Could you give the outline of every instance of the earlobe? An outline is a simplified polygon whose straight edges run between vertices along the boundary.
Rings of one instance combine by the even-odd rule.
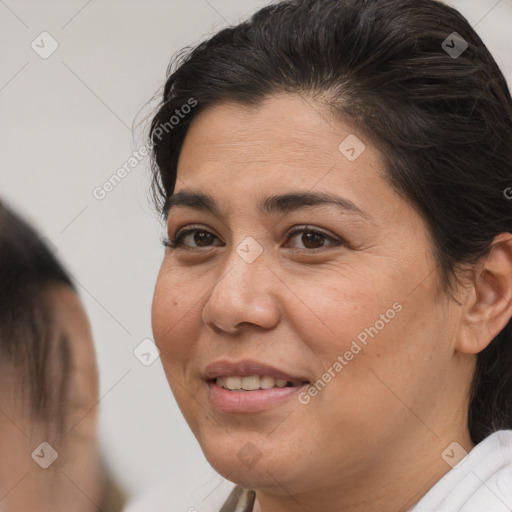
[[[462,318],[463,325],[457,343],[457,350],[461,352],[475,354],[484,350],[495,337],[500,333],[510,320],[512,316],[512,233],[500,233],[493,241],[491,250],[479,266],[463,306],[464,310]]]

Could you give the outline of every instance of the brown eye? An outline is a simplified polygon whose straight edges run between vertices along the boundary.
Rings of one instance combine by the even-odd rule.
[[[208,231],[197,228],[190,228],[177,233],[173,238],[163,244],[174,249],[181,247],[190,248],[209,247],[210,245],[217,237]],[[193,244],[183,242],[187,239],[192,236]]]
[[[324,235],[312,231],[310,232],[304,232],[301,239],[306,247],[312,249],[320,247],[325,238]]]
[[[197,229],[193,235],[194,242],[199,246],[207,246],[212,240],[213,235],[211,233],[204,231],[199,231]]]
[[[217,237],[207,230],[192,227],[177,233],[176,236],[163,244],[174,249],[179,247],[192,248],[210,247]],[[288,234],[288,238],[291,239],[297,235],[302,234],[301,238],[295,237],[302,242],[303,247],[293,247],[312,252],[323,248],[327,246],[325,242],[330,241],[332,245],[340,245],[344,243],[321,231],[304,226]],[[183,243],[190,238],[193,243]]]
[[[295,235],[302,234],[302,236],[296,238],[302,242],[303,247],[299,247],[295,246],[294,248],[313,251],[317,249],[321,249],[327,245],[324,243],[326,240],[331,241],[335,245],[339,245],[343,243],[341,241],[336,239],[331,236],[326,234],[321,231],[312,229],[306,226],[302,226],[304,227],[297,229],[290,233],[288,235],[291,240]]]

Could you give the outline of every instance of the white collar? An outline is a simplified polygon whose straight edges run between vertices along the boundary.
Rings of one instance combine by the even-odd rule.
[[[512,512],[512,430],[500,430],[490,435],[474,447],[464,459],[441,478],[410,511],[415,512]]]

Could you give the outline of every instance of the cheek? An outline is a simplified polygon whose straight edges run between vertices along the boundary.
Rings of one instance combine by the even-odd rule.
[[[332,329],[339,333],[338,339],[329,345],[327,336],[322,344],[316,343],[315,351],[324,364],[324,373],[320,379],[328,384],[318,393],[318,405],[330,403],[332,411],[350,411],[350,415],[342,417],[333,412],[327,422],[334,431],[340,427],[378,429],[388,426],[391,431],[411,418],[411,407],[418,414],[427,409],[431,396],[435,396],[440,385],[444,378],[443,373],[448,359],[446,337],[443,318],[427,289],[419,289],[408,296],[389,289],[386,296],[377,300],[366,293],[366,302],[352,308],[340,304],[339,313],[331,318]]]
[[[198,334],[201,324],[201,316],[200,305],[201,297],[204,293],[201,282],[194,285],[195,281],[179,279],[174,273],[161,271],[157,279],[154,292],[151,315],[152,326],[155,343],[161,352],[162,360],[165,366],[182,366],[182,362],[190,356],[194,347],[194,340],[198,340]]]
[[[353,341],[359,337],[361,344],[367,339],[371,339],[365,328],[372,326],[378,321],[380,326],[379,314],[388,312],[389,319],[399,314],[393,308],[393,295],[388,283],[369,280],[368,276],[353,271],[349,273],[336,267],[332,272],[328,271],[322,275],[317,272],[314,279],[302,278],[286,283],[300,300],[293,301],[297,309],[288,312],[294,329],[300,334],[300,338],[321,361],[324,367],[328,367],[341,355],[350,349]]]
[[[350,400],[349,396],[361,398],[364,387],[366,396],[370,401],[372,396],[392,396],[385,383],[404,390],[412,385],[422,386],[433,376],[429,368],[443,354],[435,348],[442,342],[443,324],[429,286],[419,287],[412,293],[407,281],[415,281],[403,275],[401,280],[389,278],[393,273],[382,272],[378,275],[366,272],[342,276],[339,268],[336,274],[313,283],[305,281],[299,286],[297,280],[294,289],[299,297],[308,297],[300,307],[304,314],[294,316],[294,328],[309,349],[312,361],[318,361],[318,378],[327,383],[325,387],[336,391],[329,396],[329,400],[342,401]],[[384,380],[384,384],[379,382],[379,377]]]

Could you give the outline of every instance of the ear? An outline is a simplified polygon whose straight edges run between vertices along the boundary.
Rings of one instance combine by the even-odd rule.
[[[461,320],[463,324],[456,343],[456,349],[461,353],[476,354],[486,348],[496,335],[500,333],[512,317],[512,233],[501,233],[495,237],[488,255],[479,266],[472,282],[464,303]]]

